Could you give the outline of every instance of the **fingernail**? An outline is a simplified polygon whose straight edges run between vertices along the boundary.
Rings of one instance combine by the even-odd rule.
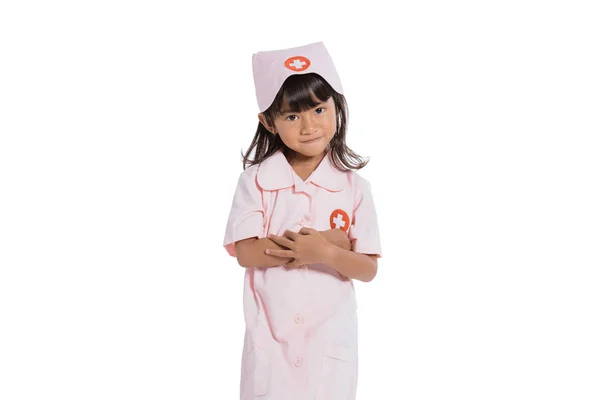
[[[268,249],[266,249],[265,252],[268,256],[270,254],[270,250]]]

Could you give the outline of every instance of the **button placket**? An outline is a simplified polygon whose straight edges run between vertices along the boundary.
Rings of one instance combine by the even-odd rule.
[[[300,341],[296,342],[294,339],[293,341],[296,345],[290,350],[296,356],[291,361],[298,368],[302,366],[304,362],[305,349],[304,348]],[[293,330],[295,337],[299,340],[304,337],[304,328],[302,325],[304,322],[304,318],[301,312],[296,312],[293,316],[294,323],[296,324],[296,329]]]

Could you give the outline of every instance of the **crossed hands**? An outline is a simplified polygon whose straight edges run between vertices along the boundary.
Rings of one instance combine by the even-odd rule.
[[[286,230],[283,236],[269,235],[268,238],[287,249],[266,249],[265,253],[272,256],[284,258],[293,258],[293,260],[283,265],[289,268],[296,268],[301,267],[305,264],[320,263],[326,263],[331,253],[333,245],[318,231],[311,228],[304,227],[297,233],[292,231]],[[345,232],[337,229],[341,233],[332,233],[334,234],[345,235]]]

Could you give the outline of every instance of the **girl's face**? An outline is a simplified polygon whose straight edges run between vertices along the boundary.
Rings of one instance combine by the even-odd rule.
[[[305,111],[297,112],[293,112],[289,110],[287,99],[283,100],[280,114],[275,117],[274,126],[269,126],[261,112],[259,119],[263,125],[273,133],[279,134],[284,144],[291,149],[300,155],[310,158],[321,156],[326,150],[327,146],[335,134],[337,117],[333,97],[330,97],[327,101],[321,102],[314,107]]]

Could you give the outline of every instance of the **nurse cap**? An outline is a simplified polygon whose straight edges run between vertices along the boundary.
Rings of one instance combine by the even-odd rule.
[[[260,112],[264,112],[272,103],[285,80],[292,75],[312,73],[316,73],[326,80],[337,93],[343,94],[342,85],[332,60],[323,43],[318,42],[308,45],[281,50],[261,51],[253,54],[252,62],[256,96]]]

